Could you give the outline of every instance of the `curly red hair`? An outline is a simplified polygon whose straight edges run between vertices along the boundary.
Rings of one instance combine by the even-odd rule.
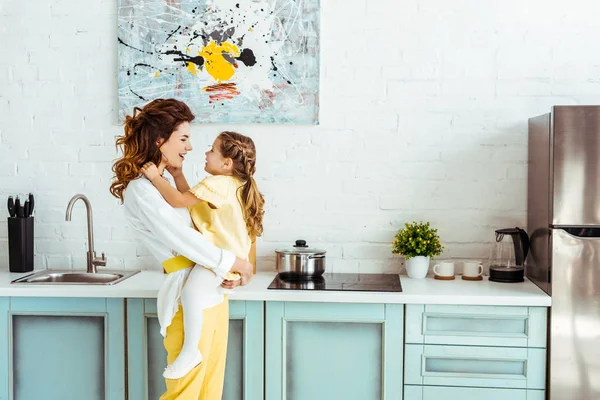
[[[111,194],[123,202],[123,193],[129,183],[139,176],[141,167],[149,161],[159,166],[162,157],[159,144],[166,142],[181,123],[192,121],[195,117],[187,105],[177,99],[155,99],[141,109],[137,107],[134,108],[133,116],[126,116],[123,135],[117,137],[116,146],[123,153],[122,157],[116,160],[113,165],[114,178],[110,188]]]

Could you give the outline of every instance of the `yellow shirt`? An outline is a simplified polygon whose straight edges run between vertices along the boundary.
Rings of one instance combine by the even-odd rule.
[[[208,176],[190,190],[201,202],[189,208],[190,214],[195,227],[205,237],[218,247],[229,251],[239,258],[248,261],[251,245],[251,241],[244,217],[240,199],[242,182],[234,176]],[[233,280],[239,278],[238,273],[229,273],[222,278]]]

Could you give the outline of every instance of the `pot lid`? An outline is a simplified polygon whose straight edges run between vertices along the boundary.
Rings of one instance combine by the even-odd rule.
[[[322,250],[308,247],[305,240],[296,240],[294,246],[290,248],[284,249],[276,249],[275,252],[283,254],[325,254],[327,250]]]

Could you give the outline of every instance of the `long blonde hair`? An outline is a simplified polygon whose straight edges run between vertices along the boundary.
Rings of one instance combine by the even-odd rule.
[[[224,158],[229,158],[233,160],[233,167],[232,171],[233,175],[245,183],[241,188],[242,192],[240,197],[244,213],[244,217],[248,231],[251,237],[257,237],[262,235],[263,231],[264,199],[258,188],[253,176],[256,170],[256,149],[254,143],[251,138],[235,132],[228,131],[224,131],[217,137],[221,140],[220,151]]]

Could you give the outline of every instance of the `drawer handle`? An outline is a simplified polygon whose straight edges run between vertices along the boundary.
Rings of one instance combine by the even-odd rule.
[[[527,317],[519,318],[491,318],[488,316],[478,316],[456,315],[451,316],[443,315],[425,315],[424,322],[424,334],[437,335],[441,334],[446,335],[479,336],[489,334],[496,336],[522,337],[527,336]]]
[[[475,376],[509,376],[513,378],[517,376],[525,378],[526,374],[526,360],[505,359],[477,358],[459,357],[461,358],[441,357],[431,357],[425,356],[423,375],[453,375],[466,376],[470,377]]]

